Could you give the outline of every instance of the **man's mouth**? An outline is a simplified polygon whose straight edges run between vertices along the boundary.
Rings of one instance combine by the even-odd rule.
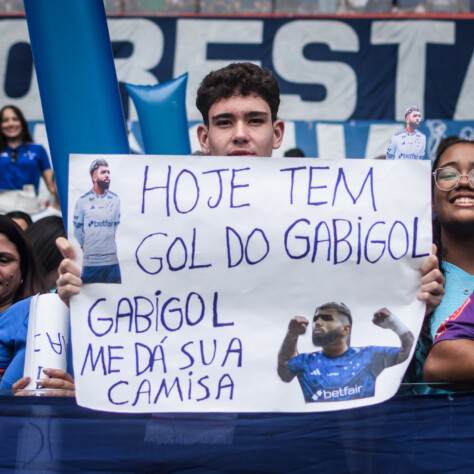
[[[231,152],[230,151],[229,156],[253,156],[253,154],[251,151],[247,150],[235,150]]]

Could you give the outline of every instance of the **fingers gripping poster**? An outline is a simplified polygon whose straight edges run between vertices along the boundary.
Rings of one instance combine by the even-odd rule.
[[[80,405],[101,410],[123,412],[294,412],[338,410],[381,402],[395,394],[412,355],[426,307],[416,299],[421,283],[420,266],[431,251],[430,173],[428,163],[361,160],[330,161],[307,159],[72,155],[70,164],[69,211],[69,237],[75,246],[84,282],[79,295],[71,301],[72,339],[77,401]]]

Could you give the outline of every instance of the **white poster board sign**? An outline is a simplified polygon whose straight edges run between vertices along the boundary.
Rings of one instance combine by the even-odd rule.
[[[43,372],[44,368],[67,370],[67,359],[69,339],[69,310],[56,293],[34,295],[30,304],[26,349],[25,354],[24,377],[30,377],[31,381],[25,389],[31,390],[36,389],[36,381],[47,376]]]
[[[121,283],[86,283],[71,305],[72,341],[77,400],[80,405],[100,410],[131,412],[209,412],[328,411],[382,402],[395,394],[410,359],[398,362],[399,349],[414,352],[414,344],[403,347],[403,337],[412,333],[412,343],[419,333],[425,309],[416,297],[421,282],[420,265],[431,249],[430,163],[418,161],[392,161],[195,157],[72,155],[70,160],[69,235],[80,254],[83,245],[84,274]],[[314,332],[324,332],[313,319],[315,308],[330,302],[343,302],[351,310],[351,324],[339,316],[351,358],[329,357],[306,371],[292,362],[293,379],[285,382],[277,370],[279,353],[291,319],[297,315],[309,320],[306,332],[297,338],[297,353],[321,357],[321,347],[313,344]],[[93,193],[89,166],[95,158],[107,159],[111,185],[101,197]],[[388,308],[404,329],[402,337],[395,330],[374,324],[373,317],[382,308]],[[312,396],[302,394],[306,377],[314,384]]]

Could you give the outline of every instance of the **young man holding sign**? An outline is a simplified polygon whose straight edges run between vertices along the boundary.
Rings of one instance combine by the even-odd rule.
[[[397,334],[401,342],[401,347],[390,347],[372,346],[355,348],[350,346],[350,338],[352,326],[352,316],[348,307],[342,303],[330,302],[316,308],[312,325],[312,340],[314,345],[322,347],[322,351],[305,354],[297,354],[297,343],[299,336],[304,335],[309,322],[305,317],[296,316],[290,321],[287,333],[278,355],[278,373],[283,382],[290,382],[297,375],[306,402],[337,401],[360,399],[374,396],[376,378],[384,369],[403,362],[407,359],[414,342],[413,334],[398,317],[385,308],[376,311],[372,320],[374,324],[382,328],[391,330]]]
[[[249,63],[231,64],[230,65],[207,75],[199,88],[196,103],[203,116],[203,123],[198,128],[198,138],[204,154],[216,156],[243,156],[270,157],[273,150],[279,148],[283,139],[284,123],[276,117],[280,100],[278,83],[271,72]],[[71,296],[79,294],[82,283],[80,276],[80,270],[72,260],[75,251],[66,239],[58,239],[57,244],[65,258],[59,267],[58,290],[61,299],[68,304]],[[437,258],[432,254],[423,261],[421,271],[422,275],[421,288],[418,299],[425,302],[429,311],[439,304],[444,292],[443,287],[444,279],[438,268]]]
[[[202,115],[204,124],[199,125],[197,133],[203,152],[215,156],[247,156],[270,157],[273,149],[280,148],[284,133],[284,123],[277,116],[280,100],[279,87],[275,77],[270,71],[250,63],[232,63],[225,67],[210,73],[204,78],[198,91],[196,104]],[[433,254],[425,259],[421,268],[421,289],[417,299],[427,304],[427,311],[431,311],[438,306],[444,293],[444,278],[439,270],[437,257]],[[73,248],[65,238],[58,239],[58,246],[66,259],[59,266],[58,293],[68,305],[70,297],[79,293],[82,284],[79,268],[69,259],[74,258]]]

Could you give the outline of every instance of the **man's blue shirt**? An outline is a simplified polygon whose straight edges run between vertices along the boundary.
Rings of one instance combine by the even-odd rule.
[[[400,349],[395,347],[387,347],[370,346],[359,348],[350,348],[343,355],[334,358],[326,357],[322,351],[305,354],[301,354],[289,359],[288,364],[290,371],[297,376],[306,402],[315,402],[324,401],[328,402],[360,399],[374,396],[376,378],[385,368],[395,365]]]

